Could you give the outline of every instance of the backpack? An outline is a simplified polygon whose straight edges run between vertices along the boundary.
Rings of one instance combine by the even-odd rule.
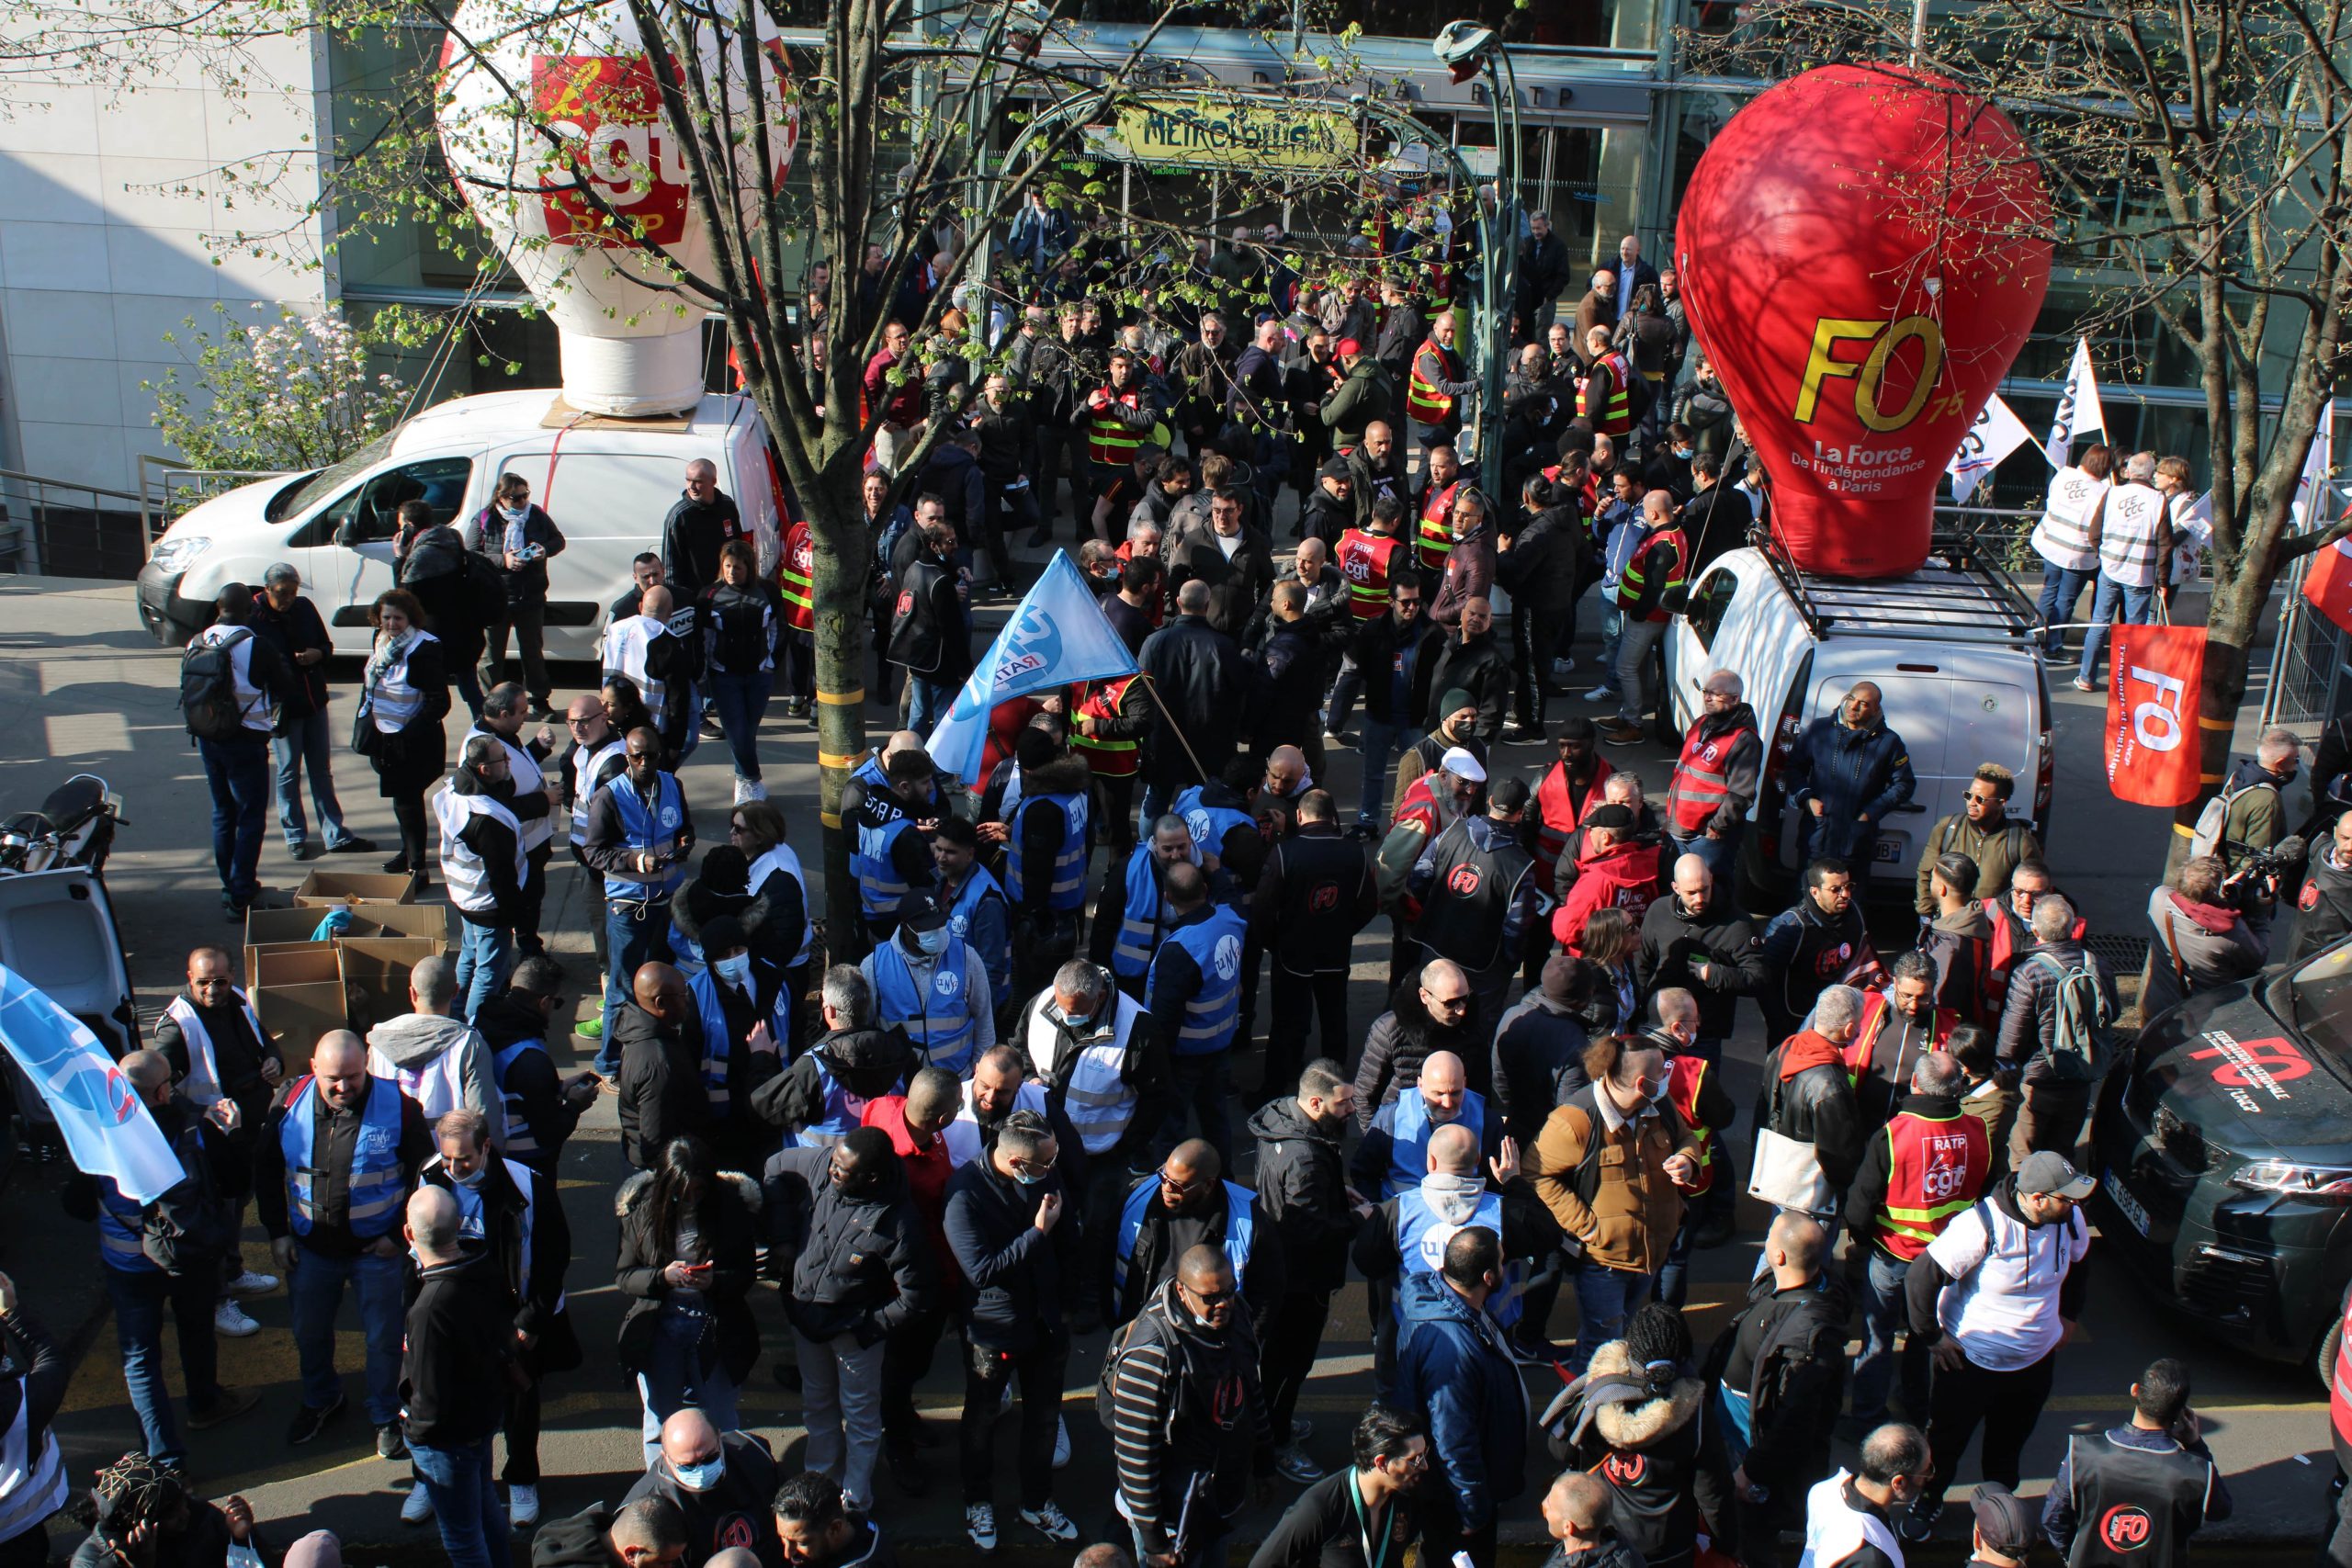
[[[2277,786],[2265,777],[2241,783],[2233,778],[2201,808],[2192,837],[2189,854],[2193,859],[2223,852],[2225,841],[2223,837],[2224,826],[2230,807],[2237,798],[2256,788],[2271,788],[2276,794]]]
[[[2037,952],[2028,957],[2058,976],[2054,992],[2055,1013],[2051,1041],[2041,1051],[2060,1080],[2076,1083],[2097,1082],[2104,1077],[2109,1055],[2109,1026],[2114,1021],[2098,984],[2098,977],[2086,961],[2068,967],[2052,953]]]
[[[232,649],[254,635],[249,630],[240,628],[218,641],[193,639],[183,653],[179,702],[189,734],[198,739],[217,741],[232,739],[243,730],[246,705],[238,699],[232,654]]]
[[[1148,1306],[1129,1321],[1107,1348],[1098,1379],[1095,1404],[1098,1419],[1107,1431],[1116,1432],[1114,1389],[1118,1370],[1130,1351],[1137,1343],[1137,1330],[1143,1326],[1150,1310]],[[1171,1435],[1178,1402],[1171,1400],[1170,1411],[1170,1431],[1161,1433],[1163,1439]],[[1157,1342],[1159,1336],[1155,1333],[1143,1343]]]
[[[508,620],[509,609],[504,574],[483,555],[469,548],[464,555],[463,603],[468,622],[477,628],[504,624]]]

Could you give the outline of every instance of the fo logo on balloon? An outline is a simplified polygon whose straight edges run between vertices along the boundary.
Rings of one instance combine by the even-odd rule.
[[[2147,1510],[2135,1505],[2124,1504],[2110,1508],[2101,1517],[2098,1524],[2098,1539],[2109,1550],[2120,1552],[2135,1551],[2148,1545],[2154,1535],[2153,1521]]]

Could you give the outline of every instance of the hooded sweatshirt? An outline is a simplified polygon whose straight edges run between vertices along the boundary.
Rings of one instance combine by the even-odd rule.
[[[397,1079],[403,1092],[417,1100],[428,1122],[454,1109],[467,1109],[484,1116],[492,1144],[504,1142],[504,1103],[495,1077],[491,1055],[479,1033],[463,1020],[438,1014],[409,1013],[379,1022],[368,1034],[369,1073]]]
[[[2153,931],[2153,960],[2143,1002],[2143,1016],[2149,1017],[2194,993],[2218,988],[2256,973],[2267,960],[2267,948],[2234,908],[2191,901],[2169,887],[2159,886],[2152,892],[2147,908]]]
[[[1935,1006],[1955,1010],[1967,1021],[1988,1026],[1997,1019],[1990,947],[1993,929],[1978,902],[1971,899],[1955,914],[1937,916],[1921,937],[1918,949],[1935,964],[1937,972]]]

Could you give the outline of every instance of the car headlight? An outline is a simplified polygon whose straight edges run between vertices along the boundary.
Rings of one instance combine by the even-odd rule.
[[[2229,1178],[2232,1185],[2252,1191],[2275,1193],[2282,1196],[2352,1202],[2352,1168],[2331,1166],[2309,1166],[2277,1160],[2260,1160],[2239,1167]]]
[[[164,539],[156,546],[151,558],[151,563],[159,570],[166,571],[183,571],[212,544],[210,537],[202,536],[175,536]]]

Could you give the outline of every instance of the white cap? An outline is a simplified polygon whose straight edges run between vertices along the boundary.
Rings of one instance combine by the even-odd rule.
[[[1486,768],[1469,750],[1460,747],[1448,748],[1441,758],[1440,768],[1442,772],[1476,783],[1485,783],[1487,777]]]

